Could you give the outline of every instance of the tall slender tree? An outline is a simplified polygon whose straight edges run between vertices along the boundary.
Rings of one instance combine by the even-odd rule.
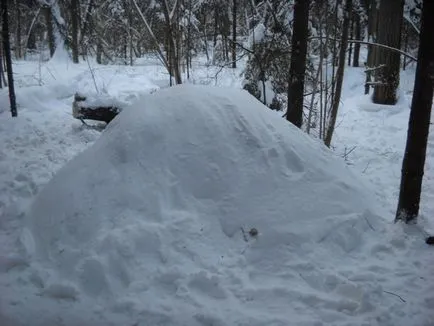
[[[8,80],[9,94],[11,113],[12,117],[17,117],[17,108],[15,94],[13,78],[12,63],[11,53],[9,29],[8,8],[7,1],[1,1],[2,32],[3,46],[5,57],[7,73]]]
[[[71,28],[72,38],[71,45],[72,55],[72,59],[74,63],[79,63],[79,56],[78,41],[79,25],[79,21],[80,9],[79,0],[71,0],[70,6],[71,18]]]
[[[362,34],[361,36],[362,31],[361,20],[361,15],[360,10],[356,10],[354,13],[354,18],[353,16],[355,27],[355,33],[354,38],[357,40],[362,40]],[[361,44],[359,43],[355,43],[354,46],[354,53],[353,57],[352,62],[353,67],[359,67],[359,63],[360,51]]]
[[[327,147],[330,147],[334,131],[340,102],[343,83],[345,67],[345,59],[348,42],[349,31],[352,8],[352,0],[346,0],[344,13],[343,30],[340,47],[339,49],[338,66],[336,74],[336,83],[335,90],[332,101],[332,105],[330,115],[330,119],[327,130],[326,135],[324,142]]]
[[[416,219],[419,213],[419,209],[428,136],[433,99],[434,77],[434,21],[432,14],[434,11],[434,1],[430,0],[424,0],[423,5],[422,22],[414,89],[412,101],[406,145],[402,168],[401,183],[397,210],[396,215],[396,220],[402,220],[407,223]]]
[[[385,65],[377,75],[377,79],[378,83],[374,86],[373,102],[379,104],[395,105],[397,98],[397,90],[399,85],[400,59],[400,54],[394,51],[382,48],[376,49],[376,55],[375,66]],[[379,22],[377,34],[377,42],[395,48],[400,49],[401,41],[401,29],[403,18],[404,0],[380,0],[379,14],[378,19]]]
[[[308,30],[309,16],[309,1],[301,0],[295,0],[294,9],[293,34],[292,37],[291,59],[290,68],[288,90],[288,107],[286,117],[288,121],[289,121],[299,128],[302,126],[303,118],[304,81],[306,65]]]
[[[236,41],[237,37],[237,9],[238,11],[237,5],[237,1],[239,0],[231,0],[233,1],[232,5],[232,68],[236,68],[236,49],[237,45]]]
[[[54,54],[56,49],[56,43],[54,34],[54,30],[53,26],[54,22],[53,20],[52,13],[50,5],[46,4],[42,5],[42,10],[44,14],[47,31],[48,42],[51,58]]]

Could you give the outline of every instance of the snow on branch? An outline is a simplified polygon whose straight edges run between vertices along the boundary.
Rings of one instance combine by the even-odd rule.
[[[398,52],[404,56],[416,62],[417,62],[417,58],[399,49],[382,44],[371,42],[364,41],[358,40],[348,40],[349,43],[358,43],[370,45],[383,48],[396,52]]]
[[[366,73],[382,69],[383,68],[387,66],[385,64],[381,64],[381,65],[374,67],[370,67],[366,66],[366,68],[364,72]]]

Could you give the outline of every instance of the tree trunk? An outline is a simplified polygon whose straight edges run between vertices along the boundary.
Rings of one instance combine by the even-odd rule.
[[[232,26],[232,68],[236,69],[236,51],[237,43],[236,45],[237,25],[237,1],[239,0],[232,0],[233,1],[232,16],[232,21],[233,19]]]
[[[415,220],[418,216],[427,144],[429,132],[431,111],[433,101],[434,73],[434,33],[434,21],[432,14],[434,11],[434,2],[431,0],[423,0],[422,23],[414,89],[412,101],[406,145],[402,168],[400,191],[396,216],[396,220],[402,220],[407,223]]]
[[[349,38],[352,39],[353,39],[354,33],[355,17],[355,13],[353,13],[351,14],[350,29],[350,33]],[[353,43],[351,43],[347,46],[349,47],[348,52],[348,66],[351,66],[351,62],[353,50]]]
[[[71,8],[70,6],[71,14],[71,18],[72,40],[71,44],[72,56],[73,63],[79,63],[79,54],[78,43],[79,21],[79,17],[80,13],[79,6],[79,0],[71,0]]]
[[[4,74],[3,67],[3,50],[0,42],[0,89],[3,88],[3,75],[4,77],[3,72]]]
[[[3,48],[5,56],[7,71],[9,94],[11,113],[12,117],[17,117],[17,110],[13,78],[12,62],[11,53],[9,34],[8,13],[7,1],[1,1],[2,21],[2,30]]]
[[[32,30],[31,30],[28,35],[27,43],[26,45],[26,49],[31,50],[36,50],[36,39],[35,32]]]
[[[98,36],[97,44],[96,49],[96,60],[98,64],[102,64],[102,58],[103,52],[102,43]]]
[[[406,24],[404,30],[405,37],[404,40],[404,51],[407,52],[408,52],[409,33],[409,31],[408,24]],[[407,69],[406,68],[407,63],[407,59],[404,55],[403,62],[403,70]]]
[[[80,36],[79,43],[82,47],[82,56],[86,55],[88,50],[86,47],[83,47],[84,42],[84,38],[87,34],[88,33],[90,28],[89,27],[91,23],[92,17],[92,13],[94,4],[94,0],[90,0],[86,9],[86,13],[85,16],[80,32]]]
[[[130,66],[133,66],[134,62],[134,54],[133,35],[133,18],[132,11],[131,0],[129,0],[128,3],[128,25],[129,49],[129,60]]]
[[[307,46],[309,15],[309,2],[304,0],[296,0],[294,7],[294,15],[292,40],[291,61],[290,66],[288,90],[288,106],[286,118],[297,127],[301,128],[303,120],[303,110],[304,88],[304,78],[306,67]]]
[[[168,6],[166,1],[163,7],[163,12],[165,19],[167,31],[167,45],[168,49],[167,53],[167,61],[169,64],[169,71],[171,75],[175,78],[175,84],[182,84],[182,77],[180,69],[179,50],[177,46],[179,44],[177,41],[175,28],[172,20],[173,18],[170,14],[171,11]],[[178,9],[174,7],[171,10],[175,12]],[[179,2],[175,2],[175,6],[179,6]]]
[[[341,45],[339,51],[339,61],[336,76],[336,86],[331,109],[330,119],[327,130],[326,135],[324,142],[327,147],[330,147],[335,126],[341,95],[344,76],[346,48],[347,48],[349,32],[350,18],[351,13],[352,9],[352,0],[346,0],[344,15],[343,28],[343,32],[341,40]]]
[[[361,40],[361,28],[360,13],[358,12],[356,12],[354,16],[355,22],[355,39],[357,40]],[[359,43],[355,43],[354,46],[354,51],[353,60],[353,64],[352,62],[353,67],[359,67],[359,63],[360,51],[361,44]]]
[[[394,105],[397,100],[397,90],[399,85],[400,61],[400,54],[388,50],[383,48],[377,48],[377,52],[375,67],[384,64],[386,66],[380,70],[375,81],[380,83],[374,86],[373,102],[379,104]],[[378,29],[378,37],[377,42],[394,48],[400,49],[401,43],[401,29],[403,16],[404,0],[381,0],[379,11],[379,21],[381,22]]]
[[[47,5],[44,5],[42,9],[44,13],[46,24],[47,30],[48,42],[50,53],[50,58],[54,55],[56,47],[55,42],[53,27],[53,21],[52,16],[51,7]]]
[[[16,8],[16,24],[15,51],[15,55],[17,59],[23,58],[22,57],[22,42],[21,38],[22,30],[21,11],[20,2],[19,4],[16,0],[15,4]]]
[[[377,42],[378,19],[378,15],[377,0],[370,0],[369,8],[368,23],[368,42]],[[368,45],[367,67],[372,67],[375,65],[377,50],[376,46]],[[369,94],[369,88],[365,90],[365,94]]]

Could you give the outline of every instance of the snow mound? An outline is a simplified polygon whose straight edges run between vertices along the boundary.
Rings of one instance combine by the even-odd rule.
[[[144,97],[114,120],[95,144],[67,164],[38,195],[28,215],[28,230],[23,233],[22,242],[31,255],[42,297],[75,302],[98,299],[104,307],[103,315],[113,314],[148,325],[282,325],[294,320],[299,325],[311,325],[315,322],[337,325],[351,315],[372,313],[376,303],[365,290],[337,271],[343,259],[350,264],[362,264],[366,249],[382,227],[382,221],[370,210],[373,206],[369,193],[341,160],[244,91],[200,86],[176,86]]]

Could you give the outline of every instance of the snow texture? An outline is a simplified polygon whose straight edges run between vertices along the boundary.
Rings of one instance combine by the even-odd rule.
[[[394,225],[393,221],[408,114],[412,68],[402,76],[400,103],[393,107],[372,105],[368,96],[357,95],[363,91],[363,69],[349,69],[345,80],[343,101],[334,145],[338,154],[356,146],[345,161],[295,128],[243,91],[207,87],[185,86],[155,91],[168,85],[164,71],[147,58],[134,67],[95,66],[93,73],[99,90],[133,104],[121,113],[102,134],[70,118],[70,107],[74,93],[94,89],[93,77],[86,64],[72,65],[66,61],[52,61],[39,67],[31,62],[16,62],[17,95],[19,106],[19,118],[11,119],[8,112],[0,113],[0,312],[0,326],[153,325],[327,325],[430,326],[434,324],[434,285],[432,277],[433,256],[431,247],[425,245],[421,227]],[[237,71],[200,68],[192,71],[192,83],[225,85],[234,88],[241,86]],[[420,225],[427,225],[433,212],[433,147],[429,145]],[[7,108],[7,90],[0,92],[0,107]]]

